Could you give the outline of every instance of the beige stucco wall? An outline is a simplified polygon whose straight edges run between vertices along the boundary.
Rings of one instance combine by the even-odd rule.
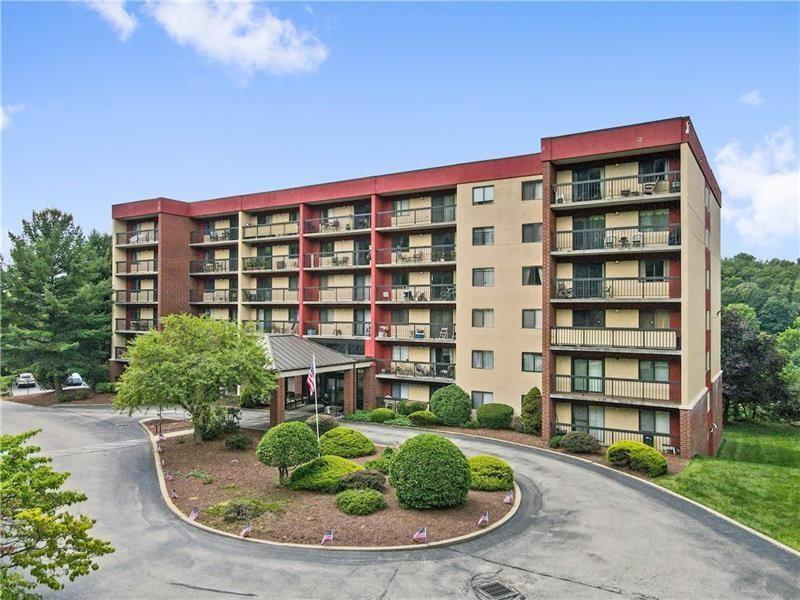
[[[556,415],[558,423],[571,423],[572,418],[571,413],[571,402],[556,402]]]
[[[721,239],[720,206],[712,200],[711,205],[711,235],[710,239],[711,253],[711,371],[712,382],[721,370],[720,346],[721,342],[721,320],[720,316],[721,302]]]
[[[614,429],[635,430],[639,430],[639,410],[628,408],[605,407],[604,417],[605,423],[605,427]]]

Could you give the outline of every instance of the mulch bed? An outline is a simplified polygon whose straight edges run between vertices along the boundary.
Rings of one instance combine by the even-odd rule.
[[[55,405],[61,405],[112,404],[115,397],[115,394],[95,394],[91,392],[89,398],[77,400],[69,400],[69,393],[65,393],[66,400],[59,401],[55,392],[47,392],[28,396],[24,395],[12,397],[13,396],[5,396],[2,400],[16,402],[32,406],[47,407]]]
[[[161,420],[161,430],[163,434],[188,429],[192,429],[193,427],[191,420],[185,419],[182,420],[165,418]],[[155,435],[158,434],[158,425],[159,421],[157,418],[146,422],[144,424],[151,433]]]
[[[260,464],[255,455],[255,446],[264,432],[251,429],[241,429],[240,433],[247,435],[255,441],[253,447],[243,451],[225,450],[222,439],[196,444],[189,435],[167,439],[160,443],[165,473],[170,472],[175,478],[166,484],[171,494],[173,487],[178,497],[172,501],[187,516],[195,506],[200,510],[199,522],[230,533],[240,534],[246,523],[227,523],[221,518],[208,514],[207,509],[215,504],[238,497],[255,498],[275,504],[276,512],[268,512],[253,520],[251,537],[275,541],[319,545],[326,529],[334,529],[334,546],[386,546],[411,544],[413,534],[423,526],[428,527],[428,542],[434,542],[476,532],[478,518],[488,510],[491,522],[495,522],[510,510],[512,506],[502,503],[507,492],[484,492],[470,491],[467,502],[461,507],[427,511],[400,509],[393,489],[387,485],[385,494],[388,507],[369,516],[348,516],[335,507],[335,495],[288,490],[277,486],[277,469]],[[202,471],[214,478],[210,484],[185,475],[194,470]],[[355,459],[359,464],[376,457],[381,451],[379,447],[376,455]]]

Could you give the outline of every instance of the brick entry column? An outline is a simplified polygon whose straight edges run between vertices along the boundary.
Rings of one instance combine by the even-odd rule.
[[[285,421],[285,379],[277,379],[277,388],[273,393],[270,403],[270,427],[273,427]]]
[[[374,364],[368,368],[363,370],[364,374],[364,409],[370,411],[377,408],[377,397],[379,388],[376,376],[376,368]]]
[[[344,390],[344,411],[345,415],[352,414],[355,410],[355,388],[356,384],[355,369],[351,368],[350,370],[344,372],[344,378],[343,382]]]

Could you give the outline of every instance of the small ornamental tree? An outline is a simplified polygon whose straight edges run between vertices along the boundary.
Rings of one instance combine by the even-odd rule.
[[[290,469],[314,459],[318,456],[318,444],[315,433],[303,422],[286,422],[269,429],[263,436],[257,447],[256,453],[258,458],[264,465],[278,467],[279,477],[279,482],[282,486],[286,481]]]
[[[532,387],[525,395],[522,400],[520,415],[523,427],[523,433],[535,433],[537,434],[541,432],[542,414],[542,398],[541,393],[538,387]]]
[[[453,426],[459,426],[470,420],[472,406],[469,395],[460,387],[455,384],[451,384],[435,391],[430,400],[430,409],[436,416],[441,424]]]
[[[32,590],[41,585],[57,591],[65,586],[59,579],[66,577],[72,580],[99,568],[94,559],[115,551],[108,542],[90,536],[89,531],[95,523],[89,517],[68,512],[63,508],[87,500],[86,496],[80,492],[60,489],[70,474],[55,472],[50,465],[51,459],[37,454],[41,449],[25,443],[41,430],[35,430],[16,435],[0,435],[0,573],[2,584],[2,598],[40,598]]]

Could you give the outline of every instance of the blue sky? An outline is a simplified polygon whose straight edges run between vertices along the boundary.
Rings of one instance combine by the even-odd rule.
[[[73,212],[85,229],[110,230],[110,204],[160,195],[191,200],[538,151],[540,137],[689,114],[726,192],[723,255],[746,251],[761,257],[800,257],[798,237],[799,11],[797,3],[631,4],[477,4],[243,4],[237,10],[191,4],[177,7],[155,0],[148,3],[2,3],[2,165],[3,231],[14,231],[34,207],[54,206]]]

